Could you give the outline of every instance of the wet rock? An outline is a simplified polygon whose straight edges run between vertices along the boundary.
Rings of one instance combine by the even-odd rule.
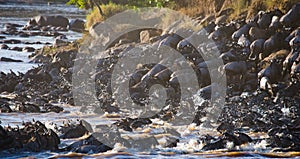
[[[8,40],[3,40],[3,43],[8,44],[19,44],[22,42],[20,40],[12,39]]]
[[[40,36],[55,37],[62,35],[65,35],[57,31],[49,31],[47,32],[42,32],[41,31]]]
[[[226,143],[224,142],[227,142],[221,139],[218,140],[207,144],[201,149],[204,151],[213,150],[220,149],[224,149],[226,145],[225,145]]]
[[[1,44],[0,47],[0,49],[9,49],[8,45],[4,44]]]
[[[209,108],[207,107],[210,107],[211,104],[210,103],[208,100],[206,100],[202,102],[201,103],[197,108],[195,115],[195,118],[193,120],[193,124],[194,122],[197,126],[203,124],[203,121],[201,119],[206,116],[207,112],[203,109]],[[205,126],[204,124],[203,126]]]
[[[3,91],[9,92],[10,92],[10,93],[14,91],[14,89],[18,83],[18,81],[22,78],[21,76],[17,76],[14,72],[11,72],[6,74],[2,72],[1,73],[0,77],[1,81],[0,88],[0,92],[5,92]]]
[[[222,136],[217,139],[212,138],[212,141],[209,142],[201,149],[205,151],[210,150],[224,149],[226,148],[231,149],[235,147],[235,146],[239,146],[246,143],[252,142],[252,138],[247,135],[243,133],[237,132],[239,133],[235,133],[227,132],[227,131],[223,133]],[[232,147],[228,147],[227,143],[229,142],[231,142],[233,143]]]
[[[5,130],[0,124],[0,140],[1,138],[0,142],[1,140],[0,144],[1,142],[0,150],[2,150],[7,149],[7,148],[10,143],[11,145],[14,139],[13,138],[13,137],[8,135],[7,130]]]
[[[23,50],[23,48],[15,46],[16,47],[11,47],[10,50],[16,51],[20,51],[19,52]]]
[[[58,150],[58,144],[60,144],[60,140],[57,135],[53,130],[49,129],[46,128],[45,125],[38,121],[34,122],[30,122],[24,123],[23,127],[22,128],[16,127],[18,128],[4,127],[0,126],[0,141],[1,143],[0,150],[5,150],[13,148],[14,149],[22,149],[24,150],[38,152],[44,150]]]
[[[167,143],[164,147],[168,148],[172,148],[177,147],[177,144],[180,140],[178,138],[172,137],[167,137],[166,139],[166,143]]]
[[[91,153],[89,154],[105,152],[109,150],[112,150],[112,148],[106,145],[101,142],[103,138],[100,138],[104,135],[100,133],[93,133],[88,137],[79,141],[74,142],[74,143],[69,146],[65,148],[65,150],[70,151],[76,152],[79,153]]]
[[[1,56],[0,61],[7,62],[24,62],[22,60],[18,60],[4,57],[2,57]]]
[[[126,131],[133,131],[131,127],[130,126],[131,122],[132,124],[133,119],[131,118],[128,118],[124,119],[120,119],[122,120],[114,124],[121,129],[125,130]]]
[[[51,57],[42,55],[43,54],[38,54],[32,57],[30,57],[31,61],[30,59],[30,63],[47,63],[51,61],[52,60]]]
[[[119,108],[116,106],[112,105],[108,103],[103,103],[103,105],[101,107],[97,108],[95,108],[94,112],[98,114],[103,114],[104,112],[111,113],[115,113],[120,112],[120,108]]]
[[[59,106],[55,106],[51,104],[44,104],[43,109],[47,112],[54,112],[58,113],[63,111],[64,109],[63,108]]]
[[[53,45],[54,47],[65,46],[69,44],[70,43],[64,40],[59,39],[55,39]]]
[[[40,111],[40,107],[37,105],[33,103],[25,102],[15,102],[15,111],[19,112],[32,113],[39,113]]]
[[[10,27],[15,27],[13,28],[22,27],[22,25],[13,23],[5,23],[4,26],[5,28]]]
[[[220,133],[228,131],[226,132],[233,132],[234,130],[234,125],[230,123],[226,123],[225,122],[221,123],[217,128],[217,131],[221,132]]]
[[[135,129],[139,127],[141,127],[148,124],[151,124],[153,122],[148,118],[139,118],[135,120],[130,124],[131,128]]]
[[[78,32],[83,32],[85,28],[85,22],[83,20],[79,19],[74,19],[76,20],[72,20],[69,24],[69,30],[70,30]]]
[[[275,101],[278,102],[279,100],[279,99],[283,98],[288,97],[290,98],[295,97],[299,94],[300,86],[299,82],[295,83],[293,83],[282,89],[280,89],[276,95]]]
[[[39,68],[35,69],[34,69],[30,71],[29,71],[26,73],[25,74],[23,78],[26,80],[30,79],[36,82],[51,82],[52,80],[51,76],[49,74],[46,70]]]
[[[159,145],[159,144],[157,140],[154,136],[150,135],[152,136],[136,139],[132,139],[129,141],[132,147],[137,149],[141,151],[146,150],[148,150],[157,145]]]
[[[17,34],[21,37],[28,37],[31,36],[27,33],[23,32],[20,32]]]
[[[92,129],[90,124],[84,120],[80,120],[79,123],[75,124],[69,122],[64,125],[60,127],[59,131],[62,133],[61,137],[62,139],[75,138],[81,137],[86,134],[91,133],[92,133]]]
[[[30,25],[36,25],[34,24],[41,26],[47,26],[49,25],[58,27],[62,27],[66,28],[68,26],[69,22],[70,21],[66,18],[60,15],[52,16],[44,16],[40,15],[35,17],[34,18],[33,20],[32,18],[29,22]]]
[[[35,48],[26,46],[27,47],[25,47],[21,50],[24,52],[34,52],[35,50]]]
[[[149,43],[151,39],[152,38],[160,35],[162,33],[157,30],[143,30],[145,31],[141,31],[140,34],[140,42],[143,43]]]
[[[297,135],[299,132],[299,120],[297,119],[291,120],[280,118],[278,122],[276,122],[276,126],[275,126],[267,132],[270,137],[268,141],[272,147],[277,147],[285,151],[299,150],[299,146],[300,146],[298,142],[300,139],[298,135]]]
[[[0,113],[8,113],[12,112],[12,109],[11,109],[7,100],[3,99],[0,98]]]
[[[17,27],[10,23],[6,23],[4,26],[5,31],[8,32],[10,33],[8,34],[13,34],[15,31],[16,33]]]
[[[136,119],[130,118],[124,118],[126,119],[121,119],[121,120],[113,124],[120,128],[126,131],[133,131],[133,129],[135,129],[139,127],[141,127],[148,124],[150,124],[153,122],[148,118],[134,118]]]

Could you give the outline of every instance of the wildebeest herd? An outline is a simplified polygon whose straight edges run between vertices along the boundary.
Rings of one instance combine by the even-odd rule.
[[[198,50],[188,41],[193,40],[195,34],[185,39],[174,33],[163,33],[159,30],[140,30],[129,33],[104,52],[110,56],[98,60],[97,71],[94,75],[96,85],[97,95],[100,105],[91,107],[93,112],[122,112],[113,98],[114,93],[110,86],[112,70],[121,54],[134,46],[138,46],[142,43],[147,43],[156,46],[168,46],[180,52],[196,73],[200,88],[196,95],[204,100],[200,103],[194,103],[190,98],[186,98],[188,105],[183,110],[180,99],[181,94],[179,76],[190,77],[184,70],[173,72],[161,64],[150,64],[137,66],[135,72],[130,76],[129,87],[131,99],[138,105],[143,106],[149,97],[149,89],[157,83],[165,87],[168,98],[164,107],[156,114],[148,118],[124,117],[113,125],[123,130],[133,132],[138,128],[152,124],[152,119],[158,118],[170,123],[177,116],[183,119],[187,116],[193,117],[192,123],[208,127],[213,126],[203,120],[209,112],[207,108],[211,107],[210,97],[217,93],[212,91],[212,87],[219,83],[212,83],[210,76],[216,71],[226,76],[226,101],[217,119],[219,136],[199,136],[199,142],[204,143],[203,151],[226,148],[227,142],[232,142],[234,147],[247,143],[262,141],[251,137],[246,133],[253,132],[262,132],[267,134],[266,140],[269,147],[279,151],[300,151],[300,145],[300,111],[299,107],[300,103],[300,3],[293,6],[288,12],[284,13],[278,9],[267,11],[261,11],[249,20],[244,18],[226,23],[220,23],[210,22],[196,34],[206,35],[209,40],[213,41],[220,53],[217,58],[225,62],[222,67],[216,64],[216,58],[203,60]],[[60,112],[59,108],[52,106],[50,102],[61,101],[73,104],[71,89],[72,69],[74,61],[79,60],[75,58],[76,50],[58,52],[50,56],[41,54],[36,58],[45,59],[43,65],[28,71],[25,75],[6,74],[2,73],[0,77],[6,85],[14,85],[2,90],[18,94],[14,99],[1,98],[1,112],[11,112],[10,106],[12,101],[16,103],[20,102],[28,112],[39,112],[42,104],[44,109]],[[0,143],[10,146],[0,146],[1,150],[13,148],[20,148],[25,147],[30,150],[39,151],[36,147],[36,142],[29,140],[28,135],[32,135],[32,131],[37,130],[33,138],[39,138],[40,142],[50,143],[41,149],[57,150],[59,139],[52,130],[47,129],[40,122],[24,123],[24,128],[0,127]],[[81,152],[100,152],[112,149],[90,136],[88,138],[61,150]],[[86,133],[92,133],[88,123],[81,121],[76,125],[61,126],[66,130],[73,130],[74,136],[78,137]],[[123,139],[114,129],[115,137],[108,139],[123,141],[123,145],[132,145],[136,141]],[[177,133],[171,143],[168,147],[175,147],[182,137]],[[14,133],[21,133],[24,140],[14,139]],[[212,44],[203,42],[201,46],[209,48]],[[178,63],[174,63],[174,67],[185,68]],[[83,111],[89,110],[90,106],[82,106]],[[16,146],[16,141],[22,142]],[[63,131],[64,134],[71,131]]]

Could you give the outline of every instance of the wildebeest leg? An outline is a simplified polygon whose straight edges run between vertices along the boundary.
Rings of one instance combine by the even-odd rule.
[[[284,69],[282,75],[282,80],[286,83],[288,84],[290,80],[290,72],[289,74],[290,70],[286,69]]]
[[[274,95],[272,87],[270,81],[267,77],[262,77],[259,84],[260,85],[260,89],[265,91],[271,95],[272,98]]]
[[[245,77],[246,77],[244,73],[240,75],[239,80],[239,90],[242,91],[243,91],[242,88],[245,83],[245,79],[246,81]]]

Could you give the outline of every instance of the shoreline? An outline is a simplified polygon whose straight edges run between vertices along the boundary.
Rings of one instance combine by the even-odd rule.
[[[0,4],[28,4],[32,5],[37,4],[46,4],[50,3],[59,4],[64,4],[69,1],[65,0],[63,1],[47,0],[0,0]]]
[[[0,2],[0,9],[1,7],[0,14],[0,19],[1,17],[14,18],[31,18],[35,16],[41,15],[64,15],[70,18],[80,18],[85,19],[86,13],[86,11],[75,8],[75,6],[71,6],[68,8],[72,7],[72,10],[68,11],[64,10],[61,10],[62,8],[67,7],[64,3],[59,3],[52,5],[48,6],[48,5],[43,3],[37,4],[29,4],[25,3],[25,5],[22,5],[18,3],[13,3],[1,4]],[[34,8],[31,7],[34,6]],[[39,6],[41,7],[36,7]]]

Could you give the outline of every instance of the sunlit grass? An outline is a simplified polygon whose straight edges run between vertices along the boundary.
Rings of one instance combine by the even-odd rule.
[[[101,5],[102,11],[103,9],[104,16],[101,16],[98,9],[96,7],[88,14],[86,20],[87,18],[86,28],[89,29],[90,27],[98,22],[102,22],[103,21],[107,18],[112,16],[123,11],[130,8],[128,6],[120,5],[112,3],[110,3],[106,5]]]
[[[235,11],[228,17],[230,18],[226,21],[234,20],[240,17],[241,14],[246,15],[248,19],[252,17],[260,11],[262,10],[266,11],[271,10],[275,8],[279,8],[281,10],[285,13],[292,7],[295,3],[300,2],[300,0],[252,0],[251,1],[247,0],[226,0],[222,1],[218,0],[176,0],[168,8],[174,9],[188,16],[193,17],[200,17],[204,18],[205,16],[212,15],[218,15],[218,12],[224,9],[231,8]],[[111,16],[126,10],[127,9],[135,9],[132,6],[110,3],[105,5],[101,5],[101,7],[105,15],[106,16],[101,16],[97,8],[94,8],[87,16],[87,21],[86,26],[87,30],[93,25],[98,22],[100,22]]]

